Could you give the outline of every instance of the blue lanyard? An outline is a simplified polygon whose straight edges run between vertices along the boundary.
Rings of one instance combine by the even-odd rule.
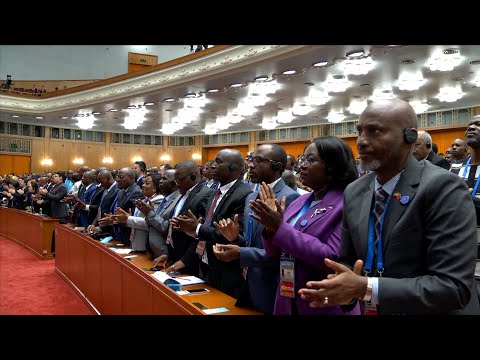
[[[251,242],[251,234],[253,223],[253,219],[250,215],[249,217],[247,226],[247,230],[245,235],[246,245],[248,247],[250,246]]]
[[[471,195],[473,197],[475,197],[476,194],[480,183],[480,176],[479,176],[476,181],[473,189]],[[463,173],[463,178],[466,178],[467,171],[471,161],[471,157],[470,157],[465,165],[465,167]],[[471,172],[471,169],[470,170]]]
[[[368,241],[367,256],[364,267],[364,272],[366,277],[371,271],[373,262],[374,252],[375,230],[375,222],[373,212],[370,217],[369,226],[368,237]],[[382,230],[383,232],[383,226],[387,212],[388,206],[390,202],[390,196],[385,206],[384,212],[382,218],[380,226],[379,237],[377,245],[377,272],[379,273],[380,277],[384,270],[382,245],[383,241]]]
[[[310,207],[313,200],[313,191],[311,194],[300,211],[295,218],[290,224],[293,226],[295,226],[295,225],[301,216],[302,216],[307,212]]]

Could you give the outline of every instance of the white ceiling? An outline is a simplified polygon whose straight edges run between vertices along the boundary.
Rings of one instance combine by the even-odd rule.
[[[428,112],[454,108],[462,108],[480,105],[480,88],[475,85],[475,78],[480,76],[480,64],[470,63],[474,61],[480,62],[480,45],[427,45],[381,46],[363,45],[357,46],[330,45],[326,46],[269,46],[236,46],[193,63],[151,75],[158,78],[151,83],[141,77],[119,83],[117,92],[114,85],[72,95],[43,99],[22,98],[2,95],[0,99],[0,121],[4,121],[78,129],[75,114],[101,112],[95,118],[93,131],[101,131],[161,135],[163,123],[168,123],[177,110],[183,107],[183,98],[187,93],[204,94],[208,101],[200,115],[184,128],[172,135],[202,135],[205,125],[213,122],[238,106],[239,101],[247,96],[249,86],[257,76],[266,76],[277,81],[281,88],[269,96],[269,101],[263,106],[257,107],[257,112],[221,132],[260,130],[262,119],[275,116],[280,109],[287,109],[307,95],[311,88],[323,88],[328,76],[343,75],[343,62],[347,52],[362,48],[371,58],[375,67],[366,75],[347,75],[352,84],[344,93],[329,93],[331,99],[326,104],[315,107],[313,111],[303,116],[294,116],[292,123],[280,124],[277,128],[327,123],[327,116],[331,110],[342,112],[346,115],[345,121],[358,119],[358,115],[350,114],[347,109],[353,98],[370,99],[374,90],[390,89],[395,96],[409,101],[418,100],[429,104]],[[451,71],[431,71],[427,66],[430,56],[449,48],[458,49],[461,56],[461,63]],[[120,111],[130,105],[142,105],[147,102],[153,102],[154,106],[148,106],[144,121],[136,130],[126,130],[122,125],[125,113]],[[418,91],[401,91],[396,85],[399,75],[405,71],[422,73],[425,82]],[[464,94],[462,98],[453,103],[441,102],[437,97],[441,86],[460,86]],[[313,67],[312,64],[324,60],[330,63],[325,67]],[[297,70],[295,75],[281,75],[285,70]],[[229,88],[231,83],[243,83],[241,88]],[[219,93],[206,93],[211,88],[219,89]],[[173,103],[165,103],[164,98],[175,98]],[[414,64],[401,64],[406,60],[414,60]],[[107,111],[113,108],[120,110],[114,113]],[[39,114],[45,118],[36,119]],[[12,115],[20,115],[15,119]]]

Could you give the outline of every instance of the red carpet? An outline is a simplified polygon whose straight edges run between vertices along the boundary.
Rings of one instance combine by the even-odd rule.
[[[0,315],[89,315],[93,313],[63,279],[55,271],[55,260],[41,260],[25,248],[0,236]]]

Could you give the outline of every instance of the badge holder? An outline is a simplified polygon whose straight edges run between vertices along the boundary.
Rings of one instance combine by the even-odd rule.
[[[295,298],[295,259],[290,257],[282,256],[280,259],[280,295],[284,297]]]

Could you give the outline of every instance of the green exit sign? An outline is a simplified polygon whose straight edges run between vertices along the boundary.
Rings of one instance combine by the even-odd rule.
[[[18,148],[18,144],[12,143],[11,145],[10,143],[10,148],[13,149],[17,149]]]
[[[147,59],[140,59],[140,62],[146,63],[147,61]]]

